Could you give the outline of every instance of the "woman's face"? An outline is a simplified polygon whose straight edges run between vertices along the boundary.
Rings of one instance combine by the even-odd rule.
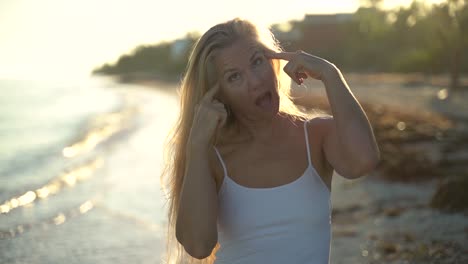
[[[222,101],[230,107],[236,118],[258,119],[275,116],[279,110],[279,99],[277,83],[277,78],[275,74],[270,60],[265,57],[264,50],[259,44],[252,40],[240,39],[235,42],[230,46],[220,50],[215,58],[215,65],[217,69],[218,79],[221,86],[220,97]]]

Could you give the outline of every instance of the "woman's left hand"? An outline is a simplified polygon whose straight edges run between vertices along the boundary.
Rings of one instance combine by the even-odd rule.
[[[296,52],[267,52],[265,56],[270,59],[280,59],[288,61],[288,62],[283,69],[298,85],[301,85],[305,78],[306,80],[309,76],[312,78],[323,81],[324,75],[331,70],[336,70],[336,68],[333,64],[326,60],[316,56],[307,53],[300,50]]]

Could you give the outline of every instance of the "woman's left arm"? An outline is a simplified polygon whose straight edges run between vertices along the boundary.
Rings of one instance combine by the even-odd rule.
[[[348,178],[357,178],[373,170],[378,164],[380,157],[379,151],[371,125],[363,109],[352,93],[339,69],[332,64],[326,67],[321,75],[321,79],[325,86],[333,117],[329,121],[327,126],[328,132],[325,136],[323,148],[327,159],[337,172],[341,175]]]
[[[323,146],[323,150],[328,161],[334,169],[342,176],[348,178],[357,178],[373,170],[377,165],[380,158],[380,154],[372,128],[364,111],[361,106],[352,93],[341,72],[335,65],[323,59],[301,51],[293,53],[289,52],[276,53],[267,55],[271,58],[289,60],[283,70],[297,83],[301,84],[304,78],[311,77],[322,81],[325,86],[333,117],[323,121],[326,131]]]

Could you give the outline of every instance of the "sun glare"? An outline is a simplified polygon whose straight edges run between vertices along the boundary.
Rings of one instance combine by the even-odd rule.
[[[97,1],[45,0],[43,1],[12,1],[0,2],[0,58],[0,78],[9,77],[19,78],[51,75],[57,78],[67,78],[78,75],[89,75],[93,68],[108,62],[113,62],[121,55],[142,44],[150,44],[182,37],[189,32],[204,32],[214,24],[236,17],[248,18],[262,24],[283,23],[292,20],[301,20],[305,14],[316,13],[329,13],[354,12],[359,6],[360,0],[332,0],[328,1],[308,0],[293,0],[285,4],[275,4],[270,1],[258,1],[242,0],[220,4],[218,0],[182,1],[161,1],[139,0],[115,1],[107,0]],[[410,0],[384,1],[386,7],[411,4]],[[443,0],[432,0],[431,2],[440,2]]]

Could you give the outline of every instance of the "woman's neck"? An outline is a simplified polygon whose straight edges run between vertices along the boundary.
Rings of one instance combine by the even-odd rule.
[[[277,142],[280,139],[284,137],[288,130],[286,129],[287,122],[291,122],[288,117],[278,114],[270,120],[255,121],[247,120],[233,120],[231,125],[224,127],[222,134],[223,141],[230,142],[244,143],[256,145],[270,145]]]

